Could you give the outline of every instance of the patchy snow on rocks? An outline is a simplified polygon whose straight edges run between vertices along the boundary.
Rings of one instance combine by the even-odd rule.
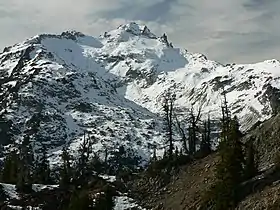
[[[36,192],[39,192],[46,189],[51,190],[59,187],[59,185],[48,185],[36,184],[32,184],[32,190]]]
[[[142,210],[146,210],[146,208],[143,208],[137,204],[136,204],[134,200],[124,195],[120,196],[115,197],[115,205],[114,210],[126,210],[135,209]]]
[[[2,188],[4,192],[10,201],[10,199],[18,199],[20,198],[17,192],[16,193],[16,189],[15,185],[9,184],[0,183],[0,186],[4,187]]]
[[[116,180],[116,176],[102,175],[100,175],[98,176],[104,179],[109,182],[115,182]]]

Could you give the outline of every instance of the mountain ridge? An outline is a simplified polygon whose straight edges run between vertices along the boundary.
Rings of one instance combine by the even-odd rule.
[[[178,48],[174,48],[165,35],[158,37],[145,26],[134,23],[128,23],[95,38],[75,31],[67,31],[59,35],[44,34],[36,36],[23,42],[4,49],[0,56],[0,83],[1,113],[3,118],[10,121],[11,125],[12,140],[20,142],[24,135],[30,134],[36,151],[40,151],[43,145],[47,146],[52,165],[58,164],[62,146],[67,145],[73,153],[81,141],[85,131],[95,139],[94,150],[103,158],[105,146],[112,150],[122,145],[147,162],[153,152],[154,144],[158,148],[157,155],[162,156],[165,146],[164,123],[161,116],[164,96],[169,93],[175,96],[175,110],[185,129],[187,125],[187,116],[191,108],[198,110],[202,105],[204,116],[211,115],[214,120],[218,120],[220,111],[221,98],[220,94],[224,87],[229,100],[229,107],[233,115],[237,115],[240,120],[243,132],[249,129],[256,123],[268,119],[276,112],[279,101],[280,63],[276,60],[269,60],[254,64],[232,64],[224,65],[207,59],[205,55],[194,53]],[[174,140],[179,140],[180,136],[176,135]],[[176,146],[180,147],[180,142],[176,141]]]

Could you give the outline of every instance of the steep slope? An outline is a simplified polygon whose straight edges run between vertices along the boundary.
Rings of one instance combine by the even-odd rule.
[[[162,111],[162,99],[169,91],[175,98],[175,104],[178,111],[184,116],[187,110],[193,106],[197,111],[201,105],[205,113],[211,112],[215,116],[219,116],[221,100],[220,96],[223,86],[228,96],[230,110],[240,118],[243,131],[247,130],[255,123],[269,118],[277,109],[279,102],[279,74],[280,63],[276,60],[270,60],[254,64],[240,65],[233,64],[223,65],[213,61],[208,60],[204,55],[198,54],[193,54],[178,48],[174,48],[165,35],[156,39],[145,26],[142,26],[132,23],[127,25],[121,26],[116,30],[106,33],[100,38],[104,46],[100,50],[103,63],[110,72],[118,77],[120,81],[118,85],[118,92],[124,94],[125,97],[150,110],[156,113]],[[100,59],[100,53],[99,56],[95,55]]]
[[[64,32],[60,35],[39,35],[19,44],[6,48],[0,56],[0,95],[1,111],[4,121],[8,121],[13,140],[21,141],[24,135],[31,135],[36,151],[39,152],[43,145],[47,146],[53,164],[58,162],[62,146],[67,145],[75,152],[78,144],[82,140],[85,130],[95,140],[94,149],[102,158],[106,147],[111,151],[123,145],[133,154],[147,160],[152,152],[153,145],[157,145],[159,149],[157,154],[162,155],[164,143],[163,121],[159,115],[162,111],[162,100],[168,92],[174,97],[177,114],[184,121],[189,110],[193,106],[196,111],[201,105],[206,116],[210,111],[214,119],[218,119],[221,100],[220,95],[223,86],[228,95],[230,110],[240,118],[243,131],[247,130],[258,121],[269,119],[276,110],[279,103],[279,75],[280,65],[278,61],[274,60],[248,65],[224,65],[208,60],[204,55],[191,53],[178,48],[174,48],[165,35],[158,37],[152,33],[146,26],[142,26],[135,23],[129,23],[96,38],[76,32]]]
[[[179,173],[174,173],[168,184],[161,186],[158,180],[146,174],[138,177],[131,182],[131,191],[136,193],[135,198],[147,208],[151,209],[188,210],[200,209],[201,201],[204,194],[215,181],[215,167],[219,160],[219,153],[213,153],[202,159],[197,160],[180,168]],[[280,196],[279,192],[280,186],[280,176],[279,165],[276,167],[279,163],[280,141],[280,114],[278,114],[257,126],[245,135],[242,140],[244,143],[250,139],[253,140],[257,154],[259,166],[259,174],[255,177],[246,181],[241,184],[241,189],[239,193],[241,200],[238,204],[235,209],[244,210],[279,209],[280,205]]]
[[[110,151],[116,149],[122,144],[132,152],[148,160],[151,144],[162,144],[162,134],[160,121],[156,115],[117,94],[114,85],[100,77],[96,72],[106,71],[92,59],[83,56],[82,45],[67,37],[72,33],[65,33],[60,36],[52,35],[44,35],[38,36],[22,44],[16,45],[1,54],[1,104],[3,117],[9,121],[13,139],[19,141],[26,135],[30,135],[37,153],[44,144],[49,149],[49,153],[53,155],[51,163],[55,164],[59,157],[61,146],[67,145],[75,152],[78,145],[81,141],[85,132],[95,139],[94,150],[102,157],[106,147]],[[80,42],[86,41],[88,45],[94,43],[94,38],[80,36]],[[76,53],[73,56],[70,52]]]

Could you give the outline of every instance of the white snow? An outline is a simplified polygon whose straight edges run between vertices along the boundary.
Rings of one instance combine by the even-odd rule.
[[[8,205],[9,208],[16,210],[22,210],[22,207],[18,206]]]
[[[5,193],[9,198],[10,199],[19,199],[19,196],[17,192],[16,193],[16,189],[15,185],[9,184],[0,183],[1,187],[2,186]]]
[[[141,207],[137,204],[136,204],[134,200],[124,195],[125,196],[119,196],[115,197],[115,205],[114,210],[129,210],[136,207],[140,210],[146,210],[146,209]]]
[[[50,189],[51,190],[59,187],[59,185],[48,185],[36,184],[32,184],[32,190],[36,191],[34,192],[39,192],[45,189]]]
[[[100,177],[108,181],[109,182],[115,182],[116,180],[116,176],[103,175],[99,175]]]
[[[16,210],[22,210],[23,208],[19,206],[10,205],[6,205],[11,209]],[[40,207],[36,207],[28,206],[24,208],[27,210],[41,210],[41,208]]]

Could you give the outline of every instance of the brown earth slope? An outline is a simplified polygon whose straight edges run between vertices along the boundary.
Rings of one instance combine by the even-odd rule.
[[[180,210],[191,210],[198,209],[200,204],[201,198],[203,194],[211,185],[214,181],[214,174],[215,166],[218,160],[217,154],[213,153],[207,157],[196,161],[188,165],[181,167],[179,172],[173,175],[170,182],[166,185],[162,184],[158,181],[144,176],[135,181],[134,185],[132,188],[139,192],[138,200],[144,206],[149,209]],[[244,183],[243,199],[236,208],[237,210],[253,209],[257,210],[266,209],[280,209],[280,170],[273,166],[275,160],[276,154],[278,154],[280,146],[280,115],[278,115],[257,126],[246,135],[243,139],[245,143],[248,139],[253,138],[258,152],[260,175]]]
[[[216,153],[214,153],[203,159],[199,160],[193,162],[188,165],[181,167],[179,172],[173,175],[170,181],[167,185],[162,184],[160,180],[152,178],[147,178],[147,175],[144,175],[138,178],[140,179],[134,181],[134,185],[131,187],[135,197],[141,204],[143,206],[149,209],[183,210],[184,209],[196,209],[200,202],[203,194],[211,185],[214,181],[214,173],[215,165],[218,160]]]

